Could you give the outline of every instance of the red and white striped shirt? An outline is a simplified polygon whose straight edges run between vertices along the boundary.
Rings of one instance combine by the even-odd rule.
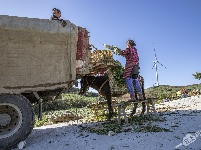
[[[125,79],[130,77],[130,75],[134,65],[138,65],[139,63],[139,58],[137,50],[134,46],[130,48],[126,48],[126,49],[121,51],[121,55],[125,57],[126,59],[125,69],[124,72],[123,76]]]

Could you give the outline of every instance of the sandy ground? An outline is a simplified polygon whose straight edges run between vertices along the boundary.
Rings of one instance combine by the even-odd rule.
[[[27,139],[26,144],[25,150],[90,150],[170,150],[175,149],[186,150],[201,150],[201,98],[197,97],[193,97],[185,98],[179,100],[175,100],[170,102],[166,102],[156,105],[157,110],[158,112],[166,110],[166,111],[162,113],[162,117],[165,117],[166,121],[164,122],[153,122],[153,124],[169,129],[173,132],[149,132],[145,133],[132,131],[120,133],[112,136],[104,135],[99,135],[95,133],[90,133],[84,130],[84,131],[80,129],[79,125],[75,122],[64,123],[46,126],[35,128]],[[92,125],[85,123],[80,125],[82,126],[87,126]]]

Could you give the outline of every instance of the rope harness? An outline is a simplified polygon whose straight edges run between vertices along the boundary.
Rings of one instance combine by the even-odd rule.
[[[100,93],[101,90],[106,83],[108,80],[109,82],[109,77],[101,86],[98,92]]]

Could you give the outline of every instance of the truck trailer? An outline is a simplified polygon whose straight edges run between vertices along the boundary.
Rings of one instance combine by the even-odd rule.
[[[14,16],[0,15],[0,148],[4,149],[11,148],[27,138],[34,126],[35,116],[32,104],[36,102],[41,106],[42,100],[48,100],[52,96],[56,96],[65,90],[67,90],[77,83],[78,77],[89,73],[91,68],[90,59],[91,55],[89,41],[89,33],[86,29],[76,25],[67,20],[64,28],[59,21],[55,20],[21,17]]]

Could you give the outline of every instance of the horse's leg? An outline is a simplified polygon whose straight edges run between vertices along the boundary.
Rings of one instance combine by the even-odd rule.
[[[109,83],[104,86],[104,90],[102,91],[101,89],[101,92],[104,92],[104,94],[106,98],[108,106],[109,113],[108,120],[110,120],[112,118],[113,114],[112,101],[112,97],[110,88]]]
[[[107,97],[106,95],[107,99],[108,106],[109,114],[108,119],[110,120],[112,117],[114,112],[113,111],[112,104],[111,106],[112,101],[111,92],[110,95],[109,93]]]

